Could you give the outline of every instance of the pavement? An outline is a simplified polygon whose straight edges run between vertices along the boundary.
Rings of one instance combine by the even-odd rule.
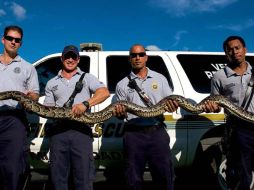
[[[175,190],[193,189],[198,190],[218,190],[217,184],[216,182],[216,178],[217,177],[206,174],[201,174],[207,179],[200,179],[196,178],[196,175],[194,175],[193,171],[184,169],[182,170],[177,170],[176,172],[175,185]],[[124,178],[119,173],[115,173],[117,174],[113,176],[106,176],[110,178],[107,178],[104,176],[108,174],[106,174],[102,171],[98,171],[94,183],[94,190],[104,190],[108,189],[113,190],[122,190],[123,188],[123,180]],[[31,172],[31,178],[30,182],[28,186],[25,190],[51,190],[50,186],[48,182],[48,177],[46,173]],[[145,172],[144,177],[144,185],[143,190],[153,190],[152,185],[151,176],[149,172]]]

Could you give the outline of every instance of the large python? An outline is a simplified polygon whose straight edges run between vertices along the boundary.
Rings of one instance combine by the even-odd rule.
[[[152,107],[144,107],[125,101],[119,101],[112,104],[108,106],[104,109],[98,112],[89,113],[87,112],[83,113],[80,117],[75,117],[72,113],[70,108],[56,107],[50,107],[42,105],[38,102],[34,101],[27,97],[24,93],[16,91],[8,91],[0,93],[0,100],[12,99],[18,101],[23,107],[26,111],[34,113],[42,117],[46,118],[65,119],[72,120],[80,122],[91,125],[97,123],[105,121],[109,119],[113,116],[113,111],[116,104],[121,104],[125,106],[127,112],[134,114],[141,117],[153,117],[161,115],[165,112],[166,102],[169,99],[174,100],[185,110],[194,114],[199,114],[203,112],[202,106],[205,101],[214,101],[220,106],[227,110],[232,114],[244,120],[254,123],[254,114],[244,110],[242,108],[235,105],[228,99],[223,96],[219,95],[209,96],[196,105],[192,103],[182,96],[178,95],[171,95],[163,99],[157,104]]]

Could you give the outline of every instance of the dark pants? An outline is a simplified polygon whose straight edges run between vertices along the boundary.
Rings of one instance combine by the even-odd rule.
[[[64,130],[61,132],[59,131],[50,137],[50,172],[51,182],[53,186],[53,189],[60,190],[67,190],[69,185],[68,183],[70,175],[74,176],[73,177],[73,182],[75,190],[93,190],[93,181],[95,177],[95,171],[93,155],[93,150],[92,145],[93,139],[90,134],[87,133],[89,130],[91,133],[91,129],[84,125],[78,127],[81,127],[80,131],[73,129]],[[81,128],[86,129],[85,131]],[[69,128],[74,128],[70,126]]]
[[[26,128],[23,122],[18,118],[16,114],[12,115],[12,114],[0,114],[0,189],[7,190],[13,190],[22,189],[21,184],[21,176],[26,168],[25,147],[26,149]]]
[[[173,190],[173,182],[174,174],[170,148],[169,144],[170,140],[169,136],[164,127],[151,126],[146,129],[142,130],[140,126],[134,126],[130,131],[127,127],[124,136],[124,152],[126,160],[126,171],[125,173],[126,177],[127,189],[134,190],[141,190],[143,183],[143,176],[147,162],[149,167],[151,175],[153,180],[154,186],[157,190]]]
[[[254,170],[254,128],[253,124],[242,121],[237,120],[232,124],[233,128],[231,146],[230,151],[227,157],[227,180],[229,187],[233,189],[236,185],[238,185],[240,190],[250,190],[250,186],[252,181],[252,173]],[[236,183],[237,181],[241,182],[237,184]]]

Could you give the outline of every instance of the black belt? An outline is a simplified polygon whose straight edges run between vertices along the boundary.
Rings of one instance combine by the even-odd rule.
[[[11,110],[1,110],[0,112],[0,116],[12,116],[20,119],[24,124],[25,125],[27,126],[28,125],[28,121],[26,117],[26,112],[22,109],[15,109]]]
[[[64,120],[58,120],[52,123],[46,123],[46,135],[50,136],[61,133],[71,130],[75,130],[92,137],[92,131],[91,127],[82,123],[76,121]]]
[[[20,109],[14,109],[10,110],[1,110],[0,113],[1,116],[8,116],[13,115],[14,116],[18,115],[22,115],[26,112],[24,110]]]
[[[128,132],[135,132],[150,133],[156,131],[156,130],[164,128],[165,127],[161,124],[151,125],[147,126],[133,125],[127,125],[129,124],[125,125],[125,131]]]
[[[227,122],[228,125],[234,129],[234,128],[243,129],[248,129],[252,131],[254,130],[253,125],[253,123],[246,121],[234,116],[229,116],[226,122]]]

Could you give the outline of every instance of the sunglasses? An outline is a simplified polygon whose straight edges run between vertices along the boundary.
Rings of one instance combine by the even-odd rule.
[[[71,53],[68,53],[63,56],[64,58],[64,60],[72,58],[72,59],[76,61],[77,59],[78,61],[79,56],[74,53],[70,52]]]
[[[138,53],[130,53],[130,57],[132,58],[136,58],[137,56],[142,57],[146,56],[146,53],[145,52],[142,52]]]
[[[19,43],[23,40],[20,38],[16,38],[9,36],[4,36],[5,39],[11,42],[12,42],[14,39],[15,43]]]

